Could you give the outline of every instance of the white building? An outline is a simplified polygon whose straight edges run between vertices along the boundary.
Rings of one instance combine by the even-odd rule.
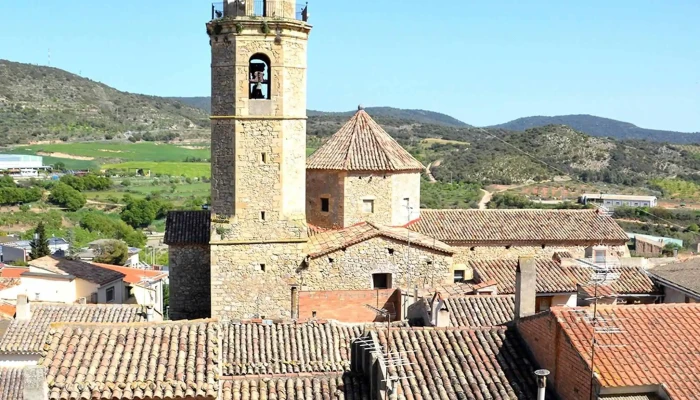
[[[31,249],[31,241],[27,240],[10,242],[0,245],[0,262],[9,263],[19,260],[24,261],[28,260]],[[70,248],[70,245],[64,238],[51,238],[47,239],[48,245],[52,255],[58,252],[62,252],[64,254],[68,252]]]
[[[0,172],[7,173],[11,176],[16,177],[37,177],[40,170],[45,170],[49,168],[43,165],[43,158],[40,156],[26,155],[0,154]]]
[[[601,194],[583,194],[580,198],[580,202],[584,204],[594,203],[595,204],[601,205],[611,210],[617,207],[623,206],[630,207],[657,207],[657,197],[653,196],[637,195]]]

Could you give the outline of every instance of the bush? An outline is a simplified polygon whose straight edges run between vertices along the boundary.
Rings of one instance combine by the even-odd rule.
[[[122,186],[127,187],[131,185],[131,181],[127,179],[124,179],[121,183]]]
[[[119,240],[109,240],[97,250],[94,262],[116,265],[124,265],[124,264],[128,258],[128,248],[126,244]]]
[[[26,204],[22,204],[19,208],[19,210],[23,212],[27,212],[31,209],[30,205]]]
[[[65,184],[79,191],[92,190],[107,190],[112,186],[112,182],[110,178],[105,176],[101,176],[94,174],[88,174],[84,176],[65,175],[60,178],[60,182]]]
[[[54,187],[49,197],[49,202],[65,208],[71,211],[77,211],[85,205],[86,199],[84,195],[70,186],[62,183],[60,183]]]

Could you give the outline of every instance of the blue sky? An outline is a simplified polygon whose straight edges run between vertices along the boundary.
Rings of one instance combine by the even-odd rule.
[[[540,0],[516,1],[420,0],[312,0],[309,7],[313,26],[309,49],[309,108],[331,111],[352,110],[356,105],[427,109],[446,113],[473,125],[490,125],[529,115],[592,114],[631,122],[643,127],[700,132],[700,0],[655,1],[649,0],[582,1]],[[0,0],[0,58],[47,65],[49,48],[53,65],[127,91],[159,95],[209,95],[209,47],[204,25],[210,17],[210,2],[191,0],[122,0],[118,1],[76,0]]]

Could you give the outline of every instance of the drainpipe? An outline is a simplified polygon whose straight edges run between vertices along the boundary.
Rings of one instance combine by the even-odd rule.
[[[540,369],[535,371],[535,375],[537,376],[538,389],[537,398],[539,400],[545,400],[545,396],[547,376],[550,374],[550,371],[545,369]]]

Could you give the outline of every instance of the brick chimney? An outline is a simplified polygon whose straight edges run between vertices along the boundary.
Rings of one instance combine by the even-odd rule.
[[[25,366],[22,371],[23,393],[23,399],[40,400],[48,400],[48,387],[46,383],[46,373],[45,368],[41,366],[32,365],[30,366]]]
[[[16,307],[16,320],[30,320],[31,316],[30,304],[28,300],[28,296],[24,294],[20,294],[17,296]]]
[[[523,317],[534,314],[536,307],[536,265],[534,257],[530,256],[521,256],[518,260],[516,272],[515,301],[515,319],[516,321]]]

